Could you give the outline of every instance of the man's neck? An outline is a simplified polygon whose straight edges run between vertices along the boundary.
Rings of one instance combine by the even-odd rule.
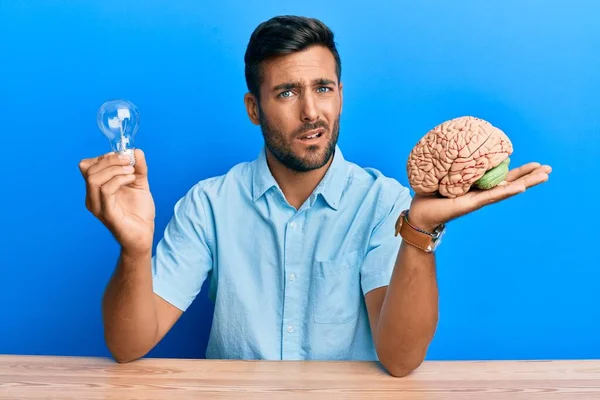
[[[325,175],[332,162],[333,157],[321,168],[306,172],[299,173],[288,168],[277,160],[267,148],[267,162],[270,170],[275,180],[278,184],[289,204],[298,210],[313,192]]]

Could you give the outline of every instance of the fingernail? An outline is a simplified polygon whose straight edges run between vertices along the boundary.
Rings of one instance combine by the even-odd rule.
[[[124,161],[128,161],[130,160],[130,156],[126,154],[121,154],[120,156],[119,154],[119,159]]]

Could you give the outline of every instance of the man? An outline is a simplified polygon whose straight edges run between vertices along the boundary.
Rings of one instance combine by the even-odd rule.
[[[550,168],[533,162],[509,173],[508,184],[486,192],[472,193],[457,199],[411,197],[407,188],[376,170],[363,168],[345,160],[337,144],[343,101],[340,60],[331,31],[319,20],[287,16],[274,18],[259,25],[251,37],[245,57],[248,89],[244,102],[250,121],[260,126],[266,144],[255,161],[235,165],[227,174],[198,182],[176,204],[173,217],[152,257],[155,207],[149,189],[144,152],[136,150],[136,167],[128,167],[129,159],[115,154],[81,160],[80,167],[87,184],[86,206],[113,234],[121,246],[121,254],[102,301],[106,343],[117,362],[127,362],[145,356],[163,337],[196,297],[206,279],[210,279],[211,297],[216,302],[207,358],[278,359],[332,359],[379,360],[392,376],[406,376],[423,362],[437,325],[438,305],[434,254],[402,238],[416,231],[410,226],[432,233],[454,218],[520,192],[547,179]],[[410,209],[404,225],[403,235],[395,235],[395,226],[403,210]]]

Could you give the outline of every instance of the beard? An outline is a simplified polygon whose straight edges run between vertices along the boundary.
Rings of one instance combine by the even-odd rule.
[[[329,161],[333,154],[338,141],[340,125],[340,116],[338,115],[336,119],[332,130],[329,129],[329,125],[323,121],[305,124],[291,135],[291,138],[288,142],[284,133],[273,127],[262,111],[259,114],[261,130],[265,141],[265,145],[279,162],[291,170],[300,173],[311,171],[322,167]],[[326,132],[330,132],[327,142],[324,149],[320,146],[316,145],[307,147],[307,155],[298,155],[293,150],[291,144],[301,134],[317,128],[324,128]]]

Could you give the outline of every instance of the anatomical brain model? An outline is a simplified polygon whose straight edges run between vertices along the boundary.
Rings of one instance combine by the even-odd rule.
[[[423,137],[419,141],[410,153],[407,165],[407,171],[409,182],[416,194],[427,195],[439,195],[450,198],[454,198],[465,194],[473,187],[480,189],[489,189],[503,182],[508,171],[509,157],[513,151],[512,143],[503,131],[493,126],[488,122],[475,117],[465,116],[444,122],[431,130]]]

